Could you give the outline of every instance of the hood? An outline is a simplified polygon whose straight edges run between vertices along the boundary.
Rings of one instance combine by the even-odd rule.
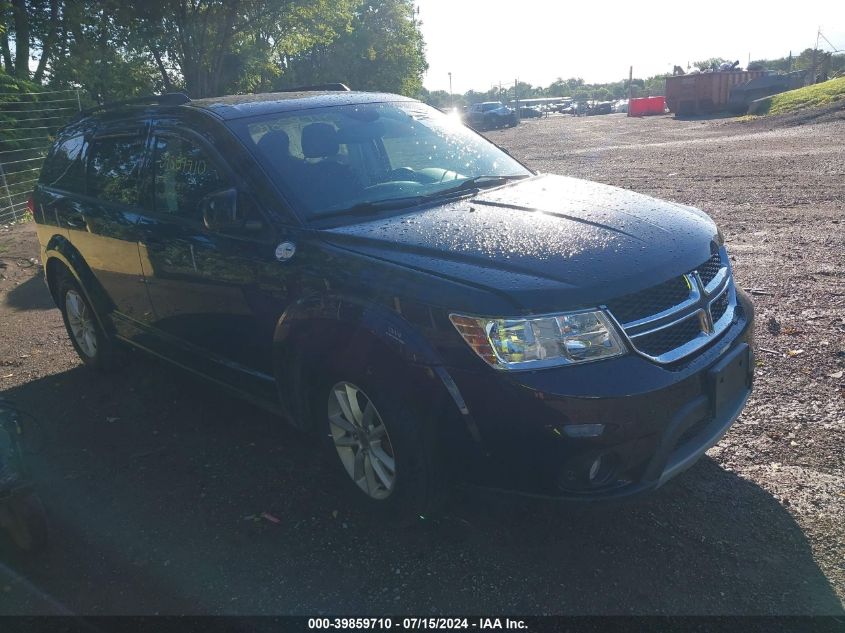
[[[491,290],[506,297],[524,312],[538,312],[594,306],[618,296],[652,286],[695,268],[709,258],[717,240],[717,230],[711,219],[701,211],[611,186],[568,177],[545,175],[515,182],[471,197],[391,217],[319,231],[323,239],[342,248],[462,283]]]

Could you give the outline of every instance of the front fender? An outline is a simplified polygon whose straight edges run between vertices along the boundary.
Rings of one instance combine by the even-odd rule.
[[[308,415],[302,404],[295,405],[304,391],[303,368],[309,364],[303,354],[319,359],[329,358],[333,350],[352,346],[361,352],[360,357],[393,364],[398,370],[397,380],[413,375],[413,386],[424,392],[427,384],[437,392],[433,396],[445,396],[454,406],[454,412],[463,420],[472,439],[480,443],[478,430],[456,385],[442,364],[436,352],[424,336],[396,312],[385,306],[340,296],[322,296],[302,300],[290,306],[279,320],[274,337],[277,382],[280,386],[282,402],[290,406],[293,419],[300,420],[297,425],[302,426]]]

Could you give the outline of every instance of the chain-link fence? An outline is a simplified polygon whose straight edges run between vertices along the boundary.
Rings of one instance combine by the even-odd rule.
[[[27,211],[27,201],[37,180],[41,165],[57,130],[78,113],[81,108],[80,95],[78,90],[61,90],[32,93],[20,92],[0,92],[0,225],[24,218]]]

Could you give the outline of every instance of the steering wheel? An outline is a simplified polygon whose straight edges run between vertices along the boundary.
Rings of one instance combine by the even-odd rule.
[[[401,167],[390,170],[386,176],[387,181],[409,181],[420,182],[420,175],[413,169],[409,167]]]

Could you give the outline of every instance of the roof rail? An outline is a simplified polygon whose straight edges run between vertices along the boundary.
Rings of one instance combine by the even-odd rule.
[[[328,91],[350,91],[351,89],[343,83],[338,82],[336,83],[329,83],[303,86],[299,86],[280,89],[278,92],[304,92],[321,91],[319,92]]]
[[[112,108],[130,105],[159,104],[157,105],[181,105],[192,101],[185,93],[179,92],[170,92],[159,95],[150,95],[105,103],[86,109],[80,112],[80,116],[86,116],[95,112],[107,110]]]

